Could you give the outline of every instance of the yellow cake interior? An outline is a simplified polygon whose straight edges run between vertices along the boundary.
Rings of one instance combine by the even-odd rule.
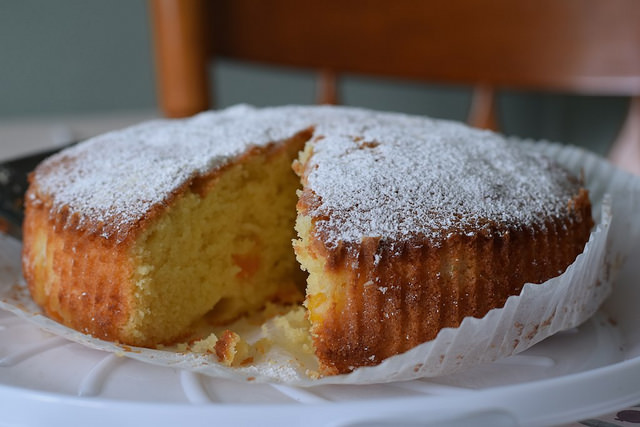
[[[341,307],[344,303],[344,292],[339,291],[344,288],[345,277],[325,268],[325,260],[318,254],[314,253],[312,239],[312,220],[310,216],[299,213],[295,221],[295,228],[298,238],[293,243],[297,259],[302,269],[308,273],[305,304],[311,325],[318,324],[327,317],[330,310],[341,312]],[[313,152],[313,145],[308,143],[293,166],[297,173],[302,174],[303,165],[309,160]]]
[[[125,327],[126,333],[138,342],[164,342],[179,336],[196,320],[206,316],[211,322],[223,322],[263,306],[266,300],[292,301],[301,298],[304,287],[304,280],[291,249],[291,242],[295,233],[292,226],[295,218],[296,190],[300,183],[289,166],[300,148],[301,139],[280,150],[263,150],[244,157],[216,176],[207,188],[188,191],[151,227],[143,235],[132,249],[137,265],[134,272],[135,294],[134,313]]]

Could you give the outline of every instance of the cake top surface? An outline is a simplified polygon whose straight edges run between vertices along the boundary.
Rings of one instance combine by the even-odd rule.
[[[551,218],[561,218],[567,215],[568,202],[577,195],[581,187],[579,180],[548,158],[538,153],[525,151],[521,144],[492,132],[474,129],[452,122],[404,117],[400,126],[380,121],[355,133],[338,131],[329,137],[317,138],[307,169],[308,187],[313,190],[316,199],[310,213],[318,218],[315,226],[330,246],[341,242],[359,242],[363,236],[402,241],[418,234],[436,242],[441,241],[453,233],[473,234],[483,229],[493,233],[535,224],[542,227]]]
[[[40,190],[52,197],[53,209],[66,208],[79,215],[79,224],[111,224],[98,232],[105,237],[124,235],[152,208],[164,203],[189,180],[212,172],[241,155],[251,146],[261,146],[288,138],[312,126],[316,129],[314,152],[306,178],[318,201],[311,213],[322,218],[316,224],[331,244],[341,241],[359,241],[363,236],[399,238],[417,234],[441,239],[443,231],[465,230],[492,222],[512,224],[543,223],[545,218],[560,215],[579,188],[579,182],[541,155],[524,153],[520,145],[494,133],[472,129],[458,123],[392,113],[383,113],[347,107],[313,107],[291,106],[259,109],[247,106],[237,106],[221,111],[203,113],[188,119],[153,121],[99,136],[63,151],[44,162],[34,173]]]

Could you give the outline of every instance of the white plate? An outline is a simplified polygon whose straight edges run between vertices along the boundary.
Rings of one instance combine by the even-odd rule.
[[[83,423],[94,426],[131,425],[281,425],[330,426],[437,425],[553,425],[594,417],[640,402],[640,310],[636,307],[640,297],[640,265],[636,265],[640,252],[640,242],[635,242],[612,295],[595,317],[576,329],[557,334],[518,355],[473,368],[462,373],[434,379],[364,386],[328,385],[305,388],[228,381],[172,368],[155,366],[82,346],[48,334],[8,312],[0,311],[0,425],[79,425]]]
[[[613,296],[596,316],[577,329],[560,333],[518,355],[443,378],[377,385],[355,386],[321,386],[303,389],[283,386],[239,383],[207,377],[185,371],[148,365],[138,361],[91,349],[45,333],[8,312],[0,311],[0,424],[30,426],[86,423],[93,426],[132,425],[215,425],[333,425],[340,426],[436,424],[440,422],[482,425],[549,425],[589,418],[640,402],[640,313],[635,305],[640,301],[639,270],[634,263],[629,263],[618,282]]]

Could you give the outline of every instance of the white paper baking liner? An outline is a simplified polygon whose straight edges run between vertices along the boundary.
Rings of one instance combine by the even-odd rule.
[[[219,364],[213,355],[157,350],[124,346],[100,340],[63,326],[45,316],[31,300],[21,275],[20,260],[20,242],[5,236],[0,236],[0,306],[52,333],[87,346],[158,365],[185,369],[217,377],[246,381],[282,383],[299,386],[327,384],[370,384],[444,375],[466,368],[520,352],[558,331],[577,326],[593,315],[611,292],[616,272],[627,254],[632,240],[640,238],[640,221],[632,221],[633,216],[640,211],[640,179],[618,170],[601,158],[578,148],[549,143],[537,143],[513,139],[515,143],[525,144],[533,150],[545,152],[577,174],[583,173],[594,207],[594,214],[597,224],[584,251],[562,275],[538,285],[526,284],[519,296],[510,297],[503,308],[491,310],[483,319],[465,318],[460,327],[443,329],[436,338],[403,354],[392,357],[377,366],[357,369],[351,374],[315,379],[307,373],[316,367],[301,355],[297,355],[275,345],[251,366],[231,368]]]

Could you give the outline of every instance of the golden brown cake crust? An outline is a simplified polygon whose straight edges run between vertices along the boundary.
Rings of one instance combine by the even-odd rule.
[[[23,272],[33,298],[49,316],[72,328],[106,340],[123,340],[122,329],[128,319],[132,299],[131,288],[121,285],[128,282],[132,274],[127,245],[99,238],[93,234],[61,225],[66,223],[64,215],[52,218],[49,200],[28,198],[23,229]],[[31,193],[36,191],[32,185]]]

